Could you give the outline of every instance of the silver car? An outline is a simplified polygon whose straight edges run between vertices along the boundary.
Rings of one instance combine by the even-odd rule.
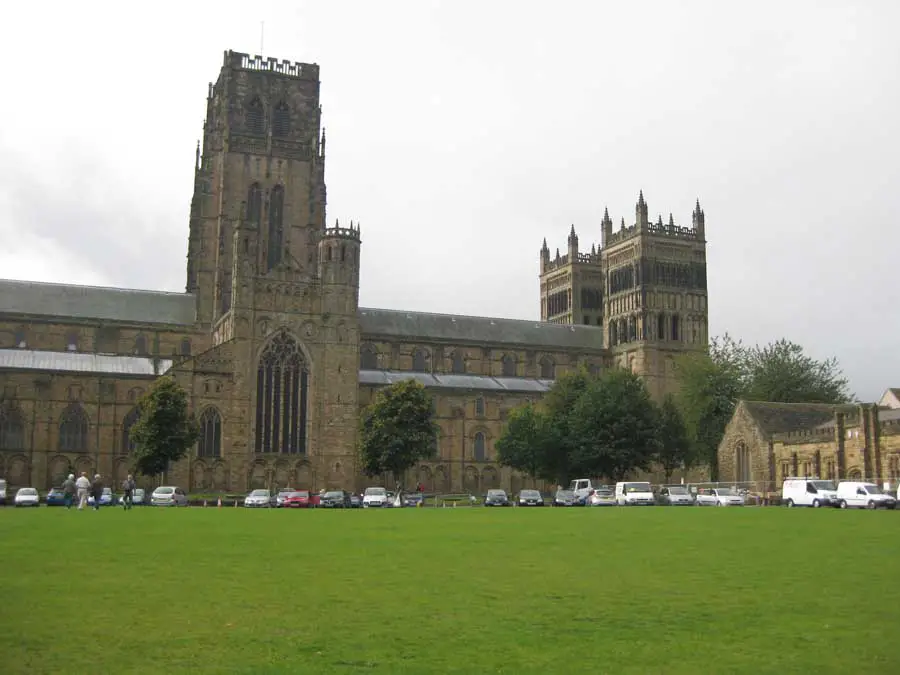
[[[682,505],[686,506],[694,504],[694,498],[686,486],[665,486],[660,489],[659,495],[661,503],[665,505],[676,506]]]
[[[160,486],[154,490],[151,496],[151,506],[187,506],[188,502],[187,496],[181,488],[174,486]]]
[[[245,497],[244,506],[248,508],[270,508],[272,505],[272,496],[269,490],[265,489],[257,489],[252,491]]]

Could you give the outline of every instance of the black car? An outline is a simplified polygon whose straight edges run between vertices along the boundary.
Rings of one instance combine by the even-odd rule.
[[[577,506],[583,506],[583,503],[580,503],[574,491],[570,490],[558,490],[554,497],[554,506],[572,507]]]
[[[484,499],[484,506],[512,506],[504,490],[498,489],[490,489],[487,493]]]
[[[542,495],[538,490],[530,489],[520,490],[519,497],[519,506],[544,506],[544,501]]]
[[[320,504],[321,508],[351,508],[352,506],[350,495],[348,492],[341,490],[337,491],[328,491],[321,497]]]

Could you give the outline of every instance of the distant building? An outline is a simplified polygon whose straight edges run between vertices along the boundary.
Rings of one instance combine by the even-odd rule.
[[[510,409],[541,397],[559,375],[582,365],[597,370],[617,363],[643,375],[657,398],[673,388],[674,356],[708,347],[704,212],[697,203],[691,228],[649,221],[643,194],[638,199],[635,223],[614,232],[608,213],[601,224],[602,245],[582,254],[573,227],[565,256],[551,257],[545,241],[540,253],[541,321],[457,316],[358,307],[361,231],[354,222],[326,226],[325,133],[321,125],[319,67],[228,52],[216,83],[209,86],[202,147],[198,146],[190,214],[185,294],[0,280],[0,473],[14,485],[50,487],[70,471],[97,471],[120,482],[128,471],[129,428],[139,416],[135,403],[155,378],[169,372],[187,389],[201,425],[201,439],[189,458],[173,468],[168,479],[191,490],[237,491],[264,486],[359,488],[370,483],[356,468],[358,414],[379,387],[412,376],[434,393],[440,433],[438,456],[418,466],[409,478],[432,490],[520,489],[523,477],[496,464],[494,446]]]

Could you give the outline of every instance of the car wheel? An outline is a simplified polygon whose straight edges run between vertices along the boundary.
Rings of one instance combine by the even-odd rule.
[[[840,504],[840,508],[843,509],[847,509],[848,507],[846,500],[841,500]]]
[[[786,503],[786,505],[788,508],[792,508],[794,505],[794,503],[792,499],[788,499]]]
[[[867,508],[871,510],[875,510],[877,507],[874,501],[872,500],[870,500],[867,505]]]
[[[819,500],[818,499],[814,499],[812,503],[812,507],[815,508],[820,508],[821,504]]]

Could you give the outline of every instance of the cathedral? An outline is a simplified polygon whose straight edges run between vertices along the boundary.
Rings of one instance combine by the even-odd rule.
[[[241,492],[255,487],[338,488],[357,490],[373,482],[359,473],[356,455],[358,416],[380,387],[412,377],[433,393],[439,434],[437,454],[411,471],[407,482],[421,482],[427,490],[480,493],[491,487],[519,490],[528,480],[496,462],[494,447],[510,409],[540,398],[560,375],[582,366],[594,371],[620,365],[640,374],[657,400],[674,388],[674,357],[708,347],[705,216],[698,201],[689,227],[676,225],[674,218],[651,220],[643,193],[638,196],[634,222],[616,227],[607,212],[600,225],[601,242],[583,250],[572,226],[564,254],[552,255],[545,240],[540,250],[540,321],[449,315],[358,307],[362,236],[354,223],[326,225],[325,138],[321,123],[319,67],[227,51],[216,83],[209,85],[202,148],[198,146],[190,211],[185,293],[0,280],[0,475],[12,486],[57,486],[67,472],[97,472],[118,485],[129,470],[130,428],[139,415],[137,402],[157,376],[172,375],[187,391],[201,431],[197,446],[169,472],[167,480],[193,492]]]

